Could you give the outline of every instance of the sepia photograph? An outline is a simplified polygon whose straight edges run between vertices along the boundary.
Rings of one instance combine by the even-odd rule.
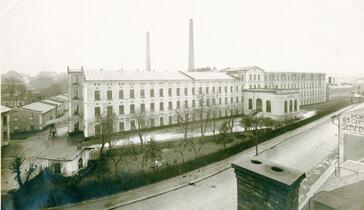
[[[62,210],[330,210],[364,210],[364,0],[160,0],[0,0],[1,140],[1,210],[33,210],[37,209]]]

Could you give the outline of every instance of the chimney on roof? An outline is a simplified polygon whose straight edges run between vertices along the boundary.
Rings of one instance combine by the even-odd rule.
[[[193,19],[190,19],[189,22],[189,54],[188,67],[188,71],[194,71],[195,67],[194,66],[194,42],[193,25]]]
[[[146,33],[146,71],[151,71],[151,67],[150,54],[150,35],[148,30]]]

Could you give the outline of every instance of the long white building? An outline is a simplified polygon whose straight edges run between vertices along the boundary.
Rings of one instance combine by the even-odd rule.
[[[68,69],[69,87],[69,132],[82,131],[86,138],[100,133],[100,125],[99,118],[111,113],[116,116],[113,120],[113,132],[134,130],[139,123],[143,123],[142,127],[155,127],[176,124],[183,112],[183,120],[199,120],[198,112],[203,108],[205,114],[210,113],[210,117],[224,117],[236,114],[248,113],[257,110],[274,119],[285,119],[294,117],[300,110],[301,100],[306,100],[299,88],[305,85],[309,86],[316,82],[321,84],[315,80],[301,80],[296,83],[303,84],[294,86],[295,83],[284,84],[277,87],[272,87],[276,82],[272,84],[271,80],[267,80],[267,73],[260,69],[257,72],[256,68],[230,71],[225,70],[218,72],[153,72],[147,71],[131,72],[121,71],[87,70],[82,69]],[[307,100],[309,104],[324,102],[326,97],[313,96],[317,100]],[[321,74],[304,74],[306,79],[312,75],[316,78],[321,78]],[[137,121],[141,113],[146,119],[142,122]],[[314,92],[322,91],[318,84]]]

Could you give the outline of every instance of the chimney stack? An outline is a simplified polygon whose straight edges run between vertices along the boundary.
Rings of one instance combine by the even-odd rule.
[[[195,70],[194,63],[194,42],[193,25],[193,19],[190,19],[189,22],[189,56],[188,71],[193,71]]]
[[[150,42],[149,31],[147,31],[146,34],[146,71],[151,71],[150,53]]]

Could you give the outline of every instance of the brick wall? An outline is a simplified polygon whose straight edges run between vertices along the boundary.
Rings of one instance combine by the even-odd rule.
[[[237,205],[238,209],[294,209],[298,209],[298,196],[300,183],[305,176],[305,173],[287,167],[264,160],[260,158],[254,157],[254,160],[247,160],[241,163],[232,165],[235,170],[237,181],[237,187],[238,201]]]

